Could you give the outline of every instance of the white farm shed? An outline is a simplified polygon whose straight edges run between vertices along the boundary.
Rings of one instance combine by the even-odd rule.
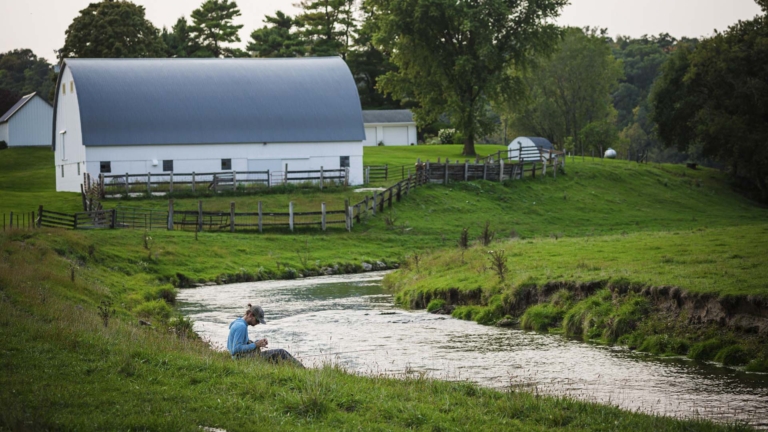
[[[53,120],[53,107],[44,99],[34,92],[23,97],[5,113],[0,118],[0,141],[5,141],[9,147],[34,146],[51,146],[50,132]]]
[[[511,141],[508,147],[508,157],[515,160],[536,161],[549,160],[555,150],[553,145],[548,139],[539,137],[518,137]]]
[[[364,144],[366,146],[377,146],[380,142],[387,146],[394,146],[415,145],[417,142],[417,133],[416,124],[413,118],[413,113],[409,110],[367,110],[363,112],[363,118],[366,138]]]
[[[64,59],[58,82],[53,125],[57,191],[79,191],[84,171],[97,178],[100,173],[128,174],[242,171],[283,171],[286,163],[290,170],[349,169],[349,182],[355,184],[363,183],[362,150],[365,137],[360,103],[354,79],[346,64],[339,57],[283,59]]]

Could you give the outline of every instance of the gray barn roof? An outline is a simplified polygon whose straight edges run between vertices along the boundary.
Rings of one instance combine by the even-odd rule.
[[[0,117],[0,123],[8,122],[12,116],[22,108],[22,107],[36,96],[35,92],[24,96],[5,113]],[[43,99],[47,104],[48,100]]]
[[[515,142],[517,139],[522,138],[526,138],[532,141],[536,147],[546,149],[554,149],[553,145],[548,139],[540,137],[518,137],[513,140],[510,144]]]
[[[204,144],[225,143],[296,142],[330,142],[361,141],[365,139],[360,103],[355,82],[347,66],[340,57],[287,59],[67,59],[64,66],[72,72],[78,99],[84,145]]]
[[[405,109],[407,110],[369,110],[363,111],[363,120],[365,124],[378,123],[414,123],[412,111]]]

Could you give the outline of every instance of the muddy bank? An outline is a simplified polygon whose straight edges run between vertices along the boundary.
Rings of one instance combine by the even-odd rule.
[[[547,283],[543,285],[524,285],[502,299],[503,314],[518,318],[531,306],[549,302],[553,294],[561,290],[568,290],[576,300],[582,300],[602,289],[609,289],[615,298],[633,292],[647,298],[657,311],[665,312],[685,321],[691,325],[717,325],[741,333],[768,336],[768,298],[756,296],[718,296],[713,294],[691,293],[676,287],[667,286],[653,287],[597,281],[580,283],[559,281]],[[440,312],[449,313],[453,307],[468,305],[487,305],[488,299],[482,288],[467,290],[451,289],[434,293],[418,293],[408,301],[410,308],[423,309],[434,299],[444,300],[446,305]]]

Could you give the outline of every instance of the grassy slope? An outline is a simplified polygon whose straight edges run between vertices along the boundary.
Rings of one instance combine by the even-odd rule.
[[[211,351],[204,343],[171,334],[162,323],[155,328],[141,327],[121,309],[104,328],[95,306],[111,291],[99,277],[109,271],[99,252],[79,263],[82,269],[74,283],[68,278],[70,264],[83,258],[76,253],[86,247],[89,241],[82,232],[56,233],[72,249],[56,253],[48,247],[54,233],[47,230],[34,233],[0,234],[0,366],[4,372],[0,377],[0,430],[198,430],[202,426],[223,428],[229,431],[250,430],[256,425],[269,430],[546,430],[725,430],[729,428],[702,422],[681,421],[626,412],[606,406],[516,392],[503,393],[479,388],[471,384],[439,382],[415,378],[400,380],[383,377],[366,378],[349,375],[331,366],[315,370],[298,370],[288,366],[273,366],[251,361],[233,361],[225,354]]]

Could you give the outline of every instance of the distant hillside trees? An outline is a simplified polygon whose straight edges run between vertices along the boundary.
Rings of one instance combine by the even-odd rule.
[[[47,100],[55,84],[52,80],[53,71],[51,66],[44,58],[39,58],[29,49],[17,49],[0,54],[0,116],[4,113],[24,95],[35,92]]]
[[[145,11],[144,7],[125,1],[106,0],[98,3],[92,3],[76,17],[65,32],[66,37],[64,46],[60,51],[60,58],[80,57],[85,58],[142,58],[165,57],[165,46],[159,34],[159,30],[149,21],[145,17]]]
[[[677,51],[663,69],[663,73],[652,92],[653,111],[652,118],[658,126],[658,132],[665,144],[684,150],[696,145],[700,146],[702,155],[712,157],[729,166],[734,177],[748,181],[756,190],[761,200],[768,203],[768,97],[768,18],[765,14],[748,21],[741,21],[724,32],[702,41],[695,47],[689,46]],[[758,0],[764,12],[768,14],[768,0]]]
[[[525,92],[523,97],[510,100],[504,106],[515,130],[520,134],[546,137],[559,146],[579,154],[588,153],[591,149],[600,151],[612,145],[618,138],[615,124],[616,112],[612,104],[611,94],[615,91],[623,74],[621,63],[614,58],[604,31],[592,29],[567,28],[563,39],[552,56],[539,56],[536,66],[522,76]]]

